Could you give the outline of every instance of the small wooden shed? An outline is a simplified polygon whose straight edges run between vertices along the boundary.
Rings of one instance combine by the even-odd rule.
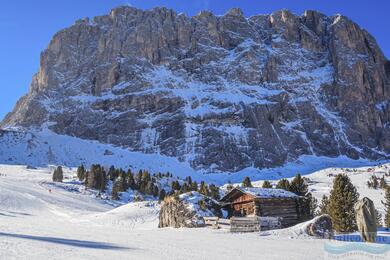
[[[220,201],[222,207],[228,211],[230,217],[260,216],[267,217],[281,217],[282,227],[286,227],[294,225],[300,222],[299,213],[299,196],[291,192],[280,189],[264,188],[240,188],[236,187],[227,193]]]

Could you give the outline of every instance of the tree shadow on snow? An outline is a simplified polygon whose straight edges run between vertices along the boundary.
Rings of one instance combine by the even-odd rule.
[[[11,217],[15,217],[17,216],[5,213],[0,213],[0,216]]]
[[[2,211],[4,212],[0,212],[0,216],[11,217],[26,216],[33,216],[30,214],[21,212],[7,211]]]
[[[96,249],[113,250],[126,250],[130,248],[115,245],[113,244],[102,242],[89,241],[81,240],[67,239],[63,238],[51,237],[38,236],[28,235],[16,234],[0,232],[0,236],[7,237],[26,239],[52,243],[65,245],[79,247]]]

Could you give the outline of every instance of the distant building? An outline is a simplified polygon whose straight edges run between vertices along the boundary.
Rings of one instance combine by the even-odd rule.
[[[281,222],[283,227],[286,227],[294,225],[300,222],[300,197],[291,192],[280,189],[266,188],[234,188],[229,192],[220,200],[221,206],[229,212],[229,217],[233,216],[237,217],[252,216],[277,217],[282,218]]]

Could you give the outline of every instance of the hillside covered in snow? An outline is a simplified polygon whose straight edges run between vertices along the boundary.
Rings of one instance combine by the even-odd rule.
[[[33,169],[26,166],[18,166],[0,165],[0,252],[0,259],[100,259],[103,254],[105,258],[158,259],[186,259],[195,255],[202,259],[226,259],[226,254],[233,258],[240,258],[244,253],[246,259],[257,259],[260,254],[268,259],[312,259],[324,257],[326,247],[335,244],[337,248],[350,246],[356,249],[360,244],[353,241],[360,241],[358,234],[348,234],[347,241],[340,241],[347,237],[336,237],[335,241],[314,238],[307,235],[304,228],[309,224],[304,223],[285,229],[252,233],[230,233],[224,229],[218,230],[207,228],[184,228],[180,229],[158,228],[158,215],[161,207],[156,200],[150,199],[139,201],[128,200],[125,193],[122,200],[114,201],[107,197],[97,196],[97,192],[84,189],[84,185],[76,181],[76,169],[64,168],[64,183],[53,183],[51,179],[54,167]],[[305,176],[310,179],[309,188],[313,195],[318,198],[329,193],[334,173],[346,173],[351,179],[361,196],[369,196],[382,214],[384,209],[380,202],[383,198],[383,190],[368,189],[366,182],[373,174],[380,176],[390,171],[390,164],[376,167],[347,169],[335,168],[323,170]],[[197,207],[195,203],[199,198],[196,192],[194,196],[182,194],[182,198],[191,207]],[[383,229],[379,233],[381,243],[390,243],[390,234]],[[262,182],[254,182],[254,186],[260,186]],[[205,212],[205,217],[211,213]]]

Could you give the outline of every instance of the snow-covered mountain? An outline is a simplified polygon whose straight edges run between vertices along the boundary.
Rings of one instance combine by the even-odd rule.
[[[390,152],[390,62],[386,59],[372,36],[346,17],[339,15],[329,17],[314,11],[307,11],[301,17],[284,10],[268,15],[258,15],[247,18],[239,9],[233,9],[221,17],[205,11],[191,17],[163,8],[157,8],[145,11],[130,7],[118,7],[107,15],[79,20],[72,26],[57,33],[41,56],[41,67],[32,81],[29,93],[19,100],[14,110],[0,123],[1,128],[23,127],[27,132],[34,128],[42,128],[44,134],[48,128],[63,138],[70,136],[99,142],[103,153],[115,144],[123,153],[154,154],[156,158],[171,157],[173,165],[185,165],[189,171],[220,172],[236,172],[248,169],[275,167],[294,162],[305,156],[316,158],[387,159]],[[37,159],[44,164],[56,161],[52,156],[54,148],[41,143],[27,142],[24,147],[38,145],[42,155]],[[81,161],[90,156],[86,150],[75,148],[66,153],[63,163]],[[3,132],[0,143],[12,143],[13,135],[22,146],[24,133]],[[11,155],[14,161],[31,163],[27,153]]]

